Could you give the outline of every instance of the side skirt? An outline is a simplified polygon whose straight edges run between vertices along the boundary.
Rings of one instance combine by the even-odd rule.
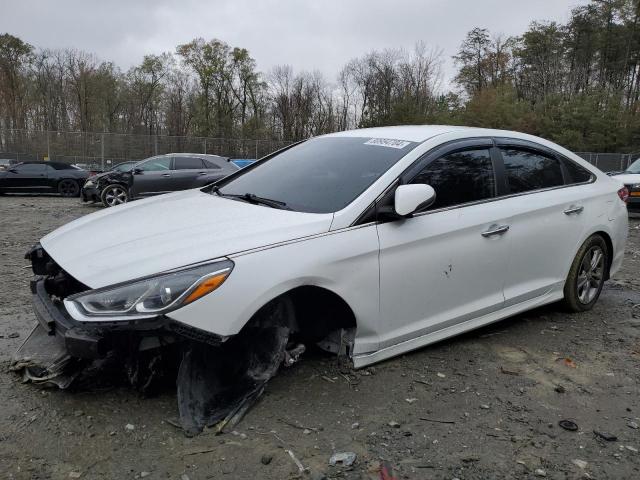
[[[426,346],[460,334],[487,325],[528,310],[563,299],[563,292],[561,287],[558,289],[554,289],[543,295],[509,307],[445,328],[441,330],[390,346],[369,354],[357,355],[353,357],[353,363],[355,368],[361,368],[404,353]]]

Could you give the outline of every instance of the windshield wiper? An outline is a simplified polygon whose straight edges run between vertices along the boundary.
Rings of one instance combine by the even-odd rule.
[[[215,193],[219,196],[223,197],[227,197],[244,201],[248,203],[265,205],[273,208],[287,210],[291,210],[291,208],[284,202],[263,197],[260,197],[252,193],[236,194],[228,194],[221,192],[217,189],[211,192]]]

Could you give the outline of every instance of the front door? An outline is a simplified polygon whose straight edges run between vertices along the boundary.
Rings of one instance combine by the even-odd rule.
[[[1,187],[8,192],[37,192],[50,190],[47,174],[47,165],[40,163],[27,163],[16,165],[7,170],[3,179]]]
[[[479,145],[452,151],[426,161],[426,166],[409,182],[430,184],[436,192],[436,201],[428,210],[407,219],[392,221],[378,225],[380,248],[380,349],[447,328],[471,319],[500,309],[504,303],[503,282],[510,250],[509,215],[501,200],[496,200],[497,189],[490,140]]]
[[[132,197],[142,197],[171,191],[170,185],[172,177],[171,162],[173,158],[169,155],[162,155],[164,156],[153,157],[141,163],[137,164],[133,172],[133,184],[131,188]]]

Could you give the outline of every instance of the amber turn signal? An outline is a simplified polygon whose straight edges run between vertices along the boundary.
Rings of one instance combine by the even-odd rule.
[[[213,291],[219,287],[226,279],[230,271],[226,271],[212,277],[207,278],[200,283],[185,299],[182,303],[185,305],[190,303]]]

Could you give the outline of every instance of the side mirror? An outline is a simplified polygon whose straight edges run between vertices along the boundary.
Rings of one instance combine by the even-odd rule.
[[[394,206],[395,213],[402,217],[406,217],[420,209],[430,206],[435,200],[436,196],[436,192],[430,185],[422,184],[399,185],[395,191]]]
[[[18,173],[18,171],[14,168],[9,168],[8,171],[12,173]]]
[[[140,168],[133,168],[131,171],[131,173],[135,175],[144,173],[142,172],[144,171]]]

